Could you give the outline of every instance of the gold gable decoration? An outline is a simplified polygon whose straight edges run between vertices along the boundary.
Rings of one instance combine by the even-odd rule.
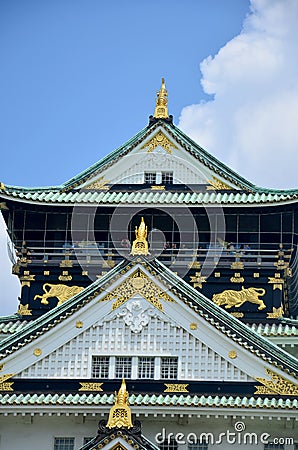
[[[256,380],[262,384],[262,386],[255,386],[257,390],[254,394],[272,394],[276,395],[277,394],[281,395],[294,396],[298,396],[298,385],[291,382],[287,380],[283,377],[277,374],[269,369],[266,369],[267,374],[272,379],[268,380],[266,378],[256,377]]]
[[[165,81],[163,77],[162,79],[162,83],[161,88],[157,93],[156,105],[154,113],[154,117],[157,118],[169,118],[167,105],[168,103],[168,93],[165,86]]]
[[[208,180],[207,180],[209,184],[207,187],[207,190],[231,190],[232,188],[232,187],[219,180],[219,179],[214,176],[212,176],[212,179]]]
[[[166,135],[161,131],[160,131],[154,135],[146,144],[141,147],[141,149],[143,149],[147,148],[147,153],[151,153],[156,148],[159,146],[163,148],[167,153],[172,154],[172,149],[178,149],[178,148],[174,143],[170,141]]]
[[[126,384],[124,379],[122,379],[122,383],[117,395],[115,391],[115,404],[111,408],[109,414],[108,422],[106,426],[108,428],[132,428],[131,411],[128,402],[128,393],[126,389]]]
[[[89,185],[86,186],[85,189],[90,190],[109,190],[109,185],[108,187],[109,180],[105,180],[105,179],[103,176]]]
[[[144,219],[142,216],[141,221],[139,227],[135,226],[135,232],[136,238],[133,242],[131,253],[131,255],[135,256],[136,255],[143,255],[145,256],[149,254],[147,236],[147,227],[145,224]]]
[[[143,273],[139,269],[131,275],[112,292],[106,295],[100,302],[114,299],[115,300],[112,305],[112,310],[115,310],[135,295],[139,294],[154,306],[158,309],[163,312],[163,306],[160,299],[170,302],[175,302],[172,298]]]

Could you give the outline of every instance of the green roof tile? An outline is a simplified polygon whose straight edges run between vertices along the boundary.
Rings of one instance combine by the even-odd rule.
[[[145,406],[200,407],[221,407],[225,408],[229,407],[236,408],[252,408],[296,409],[298,406],[298,399],[265,398],[257,397],[210,396],[170,395],[158,395],[138,394],[137,396],[133,394],[129,396],[129,402],[131,406]],[[38,406],[47,405],[67,405],[71,406],[80,405],[103,405],[108,407],[114,403],[114,395],[100,394],[46,394],[48,395],[34,393],[32,394],[17,394],[0,394],[0,403],[2,406],[11,405],[34,405]]]
[[[127,192],[99,191],[95,192],[85,191],[80,192],[76,191],[72,191],[66,194],[65,192],[48,192],[45,196],[44,192],[39,193],[34,192],[25,194],[28,201],[34,201],[40,203],[50,203],[48,204],[58,203],[62,204],[85,203],[100,205],[111,204],[180,204],[191,205],[212,204],[227,204],[231,205],[263,203],[266,204],[270,203],[274,204],[282,202],[294,202],[298,198],[297,194],[285,196],[280,194],[272,195],[265,193],[261,195],[258,193],[239,193],[213,192],[209,191],[204,193],[184,192],[179,193],[171,191],[164,191],[161,193],[157,192],[154,194],[150,191],[142,191]],[[7,199],[12,196],[16,199],[22,200],[25,195],[21,192],[15,193],[8,189],[1,197]]]

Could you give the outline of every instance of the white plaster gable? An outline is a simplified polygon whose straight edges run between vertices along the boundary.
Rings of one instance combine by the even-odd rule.
[[[150,273],[143,265],[137,264],[112,282],[107,290],[100,293],[82,308],[42,334],[37,338],[3,360],[5,364],[5,373],[13,373],[17,377],[65,377],[89,378],[92,355],[125,355],[178,356],[179,361],[178,379],[195,380],[237,380],[248,381],[257,377],[267,378],[266,369],[270,369],[285,377],[285,374],[262,360],[249,350],[236,342],[202,317],[166,288],[164,284]],[[147,297],[141,293],[135,293],[125,302],[121,302],[121,293],[128,289],[124,284],[129,279],[139,270],[150,289]],[[153,291],[164,293],[154,299],[151,295]],[[41,353],[34,351],[39,348]]]
[[[213,177],[236,189],[238,188],[222,179],[213,171],[193,156],[160,125],[150,133],[142,142],[137,145],[127,154],[123,156],[113,164],[98,173],[78,188],[90,188],[93,186],[98,188],[106,183],[109,184],[144,184],[144,172],[153,172],[157,174],[157,184],[162,184],[161,179],[161,173],[167,171],[173,172],[173,180],[174,184],[184,184],[188,185],[197,184],[209,184],[210,180],[215,181]],[[158,139],[154,141],[159,136],[163,136],[164,140],[159,143]]]

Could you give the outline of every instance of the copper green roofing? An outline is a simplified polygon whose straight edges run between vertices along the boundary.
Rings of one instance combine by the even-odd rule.
[[[137,406],[172,407],[186,408],[190,407],[203,408],[211,407],[224,408],[237,408],[241,409],[246,408],[287,409],[297,409],[298,405],[298,399],[293,399],[271,398],[230,396],[178,395],[133,394],[129,396],[129,403],[131,407]],[[25,394],[7,393],[0,396],[0,402],[1,406],[16,406],[20,405],[35,406],[50,406],[54,405],[59,406],[105,406],[109,407],[114,404],[114,394],[41,394],[37,393],[29,394]]]
[[[23,201],[54,204],[93,203],[106,205],[113,204],[185,204],[190,205],[219,203],[224,204],[263,204],[295,201],[298,196],[298,189],[286,190],[276,190],[257,187],[239,175],[207,152],[175,126],[159,119],[153,126],[149,126],[142,130],[127,142],[93,165],[60,186],[27,188],[0,184],[1,198],[11,198],[17,201]],[[152,191],[118,192],[79,190],[80,186],[90,179],[95,177],[130,152],[147,138],[157,127],[162,127],[177,143],[200,162],[229,183],[236,185],[238,190],[214,192],[156,192]]]
[[[296,377],[298,373],[298,364],[297,359],[248,327],[195,289],[157,260],[149,261],[142,257],[129,262],[124,260],[104,275],[75,296],[31,322],[21,329],[0,342],[0,356],[3,358],[23,347],[70,316],[96,297],[111,286],[114,281],[137,264],[143,265],[151,274],[165,284],[165,288],[177,296],[197,314],[219,331],[244,348],[269,363]]]
[[[285,337],[294,336],[292,337],[298,336],[298,322],[297,320],[297,325],[291,325],[279,323],[267,324],[254,324],[248,325],[250,328],[259,334],[264,336],[273,337]]]
[[[19,315],[14,315],[16,316],[11,316],[11,320],[6,320],[6,318],[0,318],[0,334],[6,335],[12,334],[16,332],[21,330],[27,325],[28,321],[24,320],[19,320]]]
[[[158,205],[177,206],[182,205],[192,206],[213,204],[230,205],[244,205],[246,206],[285,203],[297,201],[298,197],[298,192],[294,194],[290,193],[284,193],[256,192],[252,193],[243,191],[229,191],[219,192],[215,191],[193,192],[158,191],[152,190],[142,190],[140,184],[140,190],[130,192],[124,191],[120,192],[112,191],[92,191],[88,190],[63,192],[58,190],[25,191],[7,187],[5,193],[1,194],[1,198],[14,199],[18,201],[33,202],[45,204],[74,205],[72,204],[101,205],[105,206],[114,205]]]

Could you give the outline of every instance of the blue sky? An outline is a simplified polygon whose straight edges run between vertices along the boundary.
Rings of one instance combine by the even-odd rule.
[[[172,0],[154,1],[130,0],[126,1],[72,0],[31,1],[1,0],[0,5],[0,53],[1,57],[0,86],[1,93],[0,112],[1,131],[0,136],[1,157],[0,180],[7,184],[30,186],[60,184],[90,165],[120,145],[148,124],[148,115],[153,114],[156,90],[160,88],[161,76],[165,77],[169,95],[169,108],[177,124],[183,107],[207,97],[201,88],[199,62],[211,54],[216,53],[221,46],[241,31],[243,19],[249,11],[249,0]]]
[[[287,188],[298,187],[296,168],[298,161],[298,79],[297,46],[298,1],[294,0],[153,0],[101,1],[97,0],[0,0],[0,121],[1,125],[0,142],[1,155],[0,181],[10,185],[39,186],[61,184],[119,146],[147,125],[149,116],[154,110],[156,93],[164,76],[169,94],[169,112],[174,115],[174,123],[214,155],[254,183],[269,187]],[[16,311],[18,288],[18,278],[8,276],[11,269],[5,249],[5,233],[2,225],[0,229],[0,253],[5,266],[0,275],[0,315]]]

